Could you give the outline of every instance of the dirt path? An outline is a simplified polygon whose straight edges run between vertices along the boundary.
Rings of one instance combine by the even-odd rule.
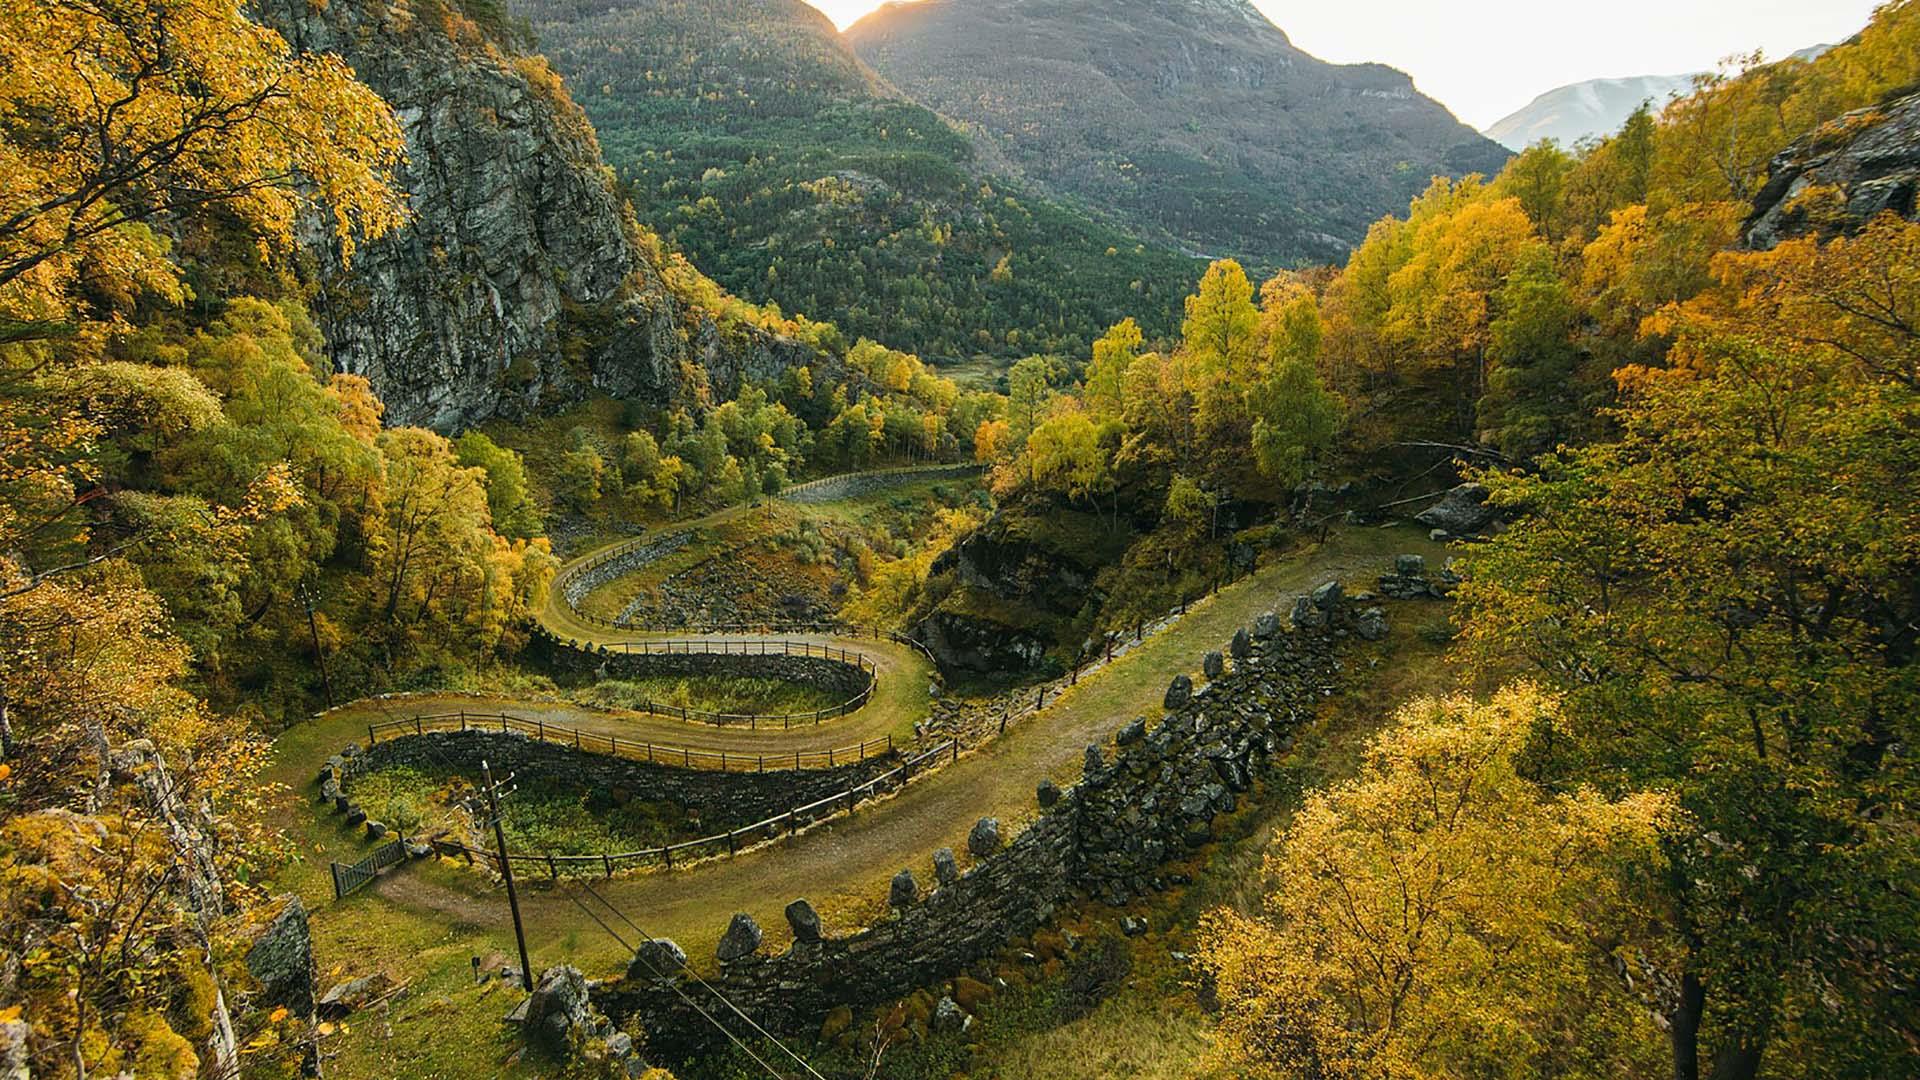
[[[1184,618],[988,743],[884,802],[802,836],[688,869],[594,883],[595,888],[653,934],[674,937],[697,961],[709,957],[732,912],[747,911],[768,931],[768,948],[779,948],[786,932],[782,908],[796,896],[811,899],[835,934],[852,930],[879,913],[888,879],[904,866],[927,879],[932,851],[946,846],[964,855],[964,837],[978,817],[995,816],[1012,830],[1035,813],[1034,786],[1043,778],[1073,782],[1089,743],[1107,742],[1118,728],[1138,714],[1156,718],[1165,684],[1176,672],[1196,673],[1200,657],[1262,611],[1285,611],[1293,596],[1330,577],[1368,583],[1397,552],[1418,552],[1438,559],[1442,551],[1409,529],[1337,532],[1325,545],[1284,558],[1196,606]],[[569,959],[594,972],[623,963],[623,952],[574,905],[581,887],[534,883],[523,898],[536,965]],[[489,928],[504,927],[505,909],[492,888],[475,875],[441,867],[388,874],[374,889],[387,903]]]

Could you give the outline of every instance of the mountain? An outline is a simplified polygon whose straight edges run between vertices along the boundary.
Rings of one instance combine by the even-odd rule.
[[[638,215],[726,288],[741,296],[835,323],[844,332],[938,359],[978,356],[1016,357],[1036,352],[1082,353],[1113,321],[1138,315],[1150,334],[1172,332],[1179,302],[1198,278],[1199,262],[999,177],[1000,166],[936,113],[907,99],[856,56],[825,16],[801,0],[510,0],[590,117]]]
[[[1693,74],[1591,80],[1560,87],[1542,94],[1526,106],[1492,125],[1484,134],[1516,152],[1543,139],[1552,139],[1569,148],[1583,139],[1611,134],[1643,103],[1651,102],[1656,111],[1676,95],[1684,95],[1692,88]]]
[[[1415,90],[1408,75],[1382,65],[1335,66],[1304,53],[1246,0],[924,0],[885,5],[846,32],[858,55],[894,85],[989,143],[1029,179],[1055,193],[1074,197],[1121,223],[1170,236],[1201,251],[1273,264],[1338,259],[1384,214],[1398,211],[1438,173],[1495,172],[1509,155]]]
[[[1587,80],[1543,92],[1527,105],[1487,128],[1484,135],[1517,152],[1548,137],[1569,148],[1583,139],[1612,135],[1642,103],[1650,103],[1656,112],[1674,97],[1690,94],[1696,74]],[[1811,61],[1831,46],[1821,45],[1794,52],[1789,59]]]
[[[677,393],[685,366],[702,367],[708,384],[723,397],[744,381],[772,378],[791,364],[815,361],[811,348],[720,317],[697,291],[674,285],[659,246],[631,223],[607,174],[593,130],[542,59],[526,51],[492,0],[334,0],[261,0],[257,15],[299,49],[338,55],[395,109],[403,128],[408,158],[397,179],[408,195],[411,221],[387,237],[361,245],[347,264],[321,228],[310,229],[311,303],[337,370],[366,376],[387,407],[387,422],[455,429],[497,416],[519,416],[575,401],[594,391],[659,403]]]

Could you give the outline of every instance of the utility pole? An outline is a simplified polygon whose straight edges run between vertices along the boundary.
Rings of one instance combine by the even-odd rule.
[[[322,681],[326,702],[330,709],[336,704],[326,664],[324,649],[317,627],[316,609],[318,601],[317,590],[311,578],[303,578],[295,587],[296,596],[303,605],[309,626],[319,672]]]
[[[508,897],[515,932],[523,979],[523,988],[531,994],[534,987],[514,878],[504,836],[497,786],[487,762],[483,759],[482,768],[491,823],[499,853],[501,869]]]

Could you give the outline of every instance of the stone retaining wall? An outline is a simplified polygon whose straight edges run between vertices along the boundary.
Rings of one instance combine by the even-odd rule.
[[[797,944],[780,956],[747,955],[724,965],[714,985],[767,1028],[793,1034],[811,1033],[835,1007],[877,1005],[957,974],[1050,920],[1060,905],[1086,895],[1117,904],[1164,885],[1163,866],[1212,838],[1216,816],[1236,809],[1239,799],[1291,743],[1293,729],[1311,717],[1314,704],[1334,689],[1336,643],[1351,636],[1356,616],[1336,590],[1324,592],[1321,617],[1292,632],[1281,631],[1279,616],[1265,616],[1202,664],[1217,676],[1196,691],[1182,675],[1168,689],[1166,713],[1153,725],[1139,719],[1117,732],[1117,749],[1111,762],[1102,747],[1089,747],[1083,780],[1067,791],[1046,790],[1040,817],[1005,848],[981,858],[963,875],[949,859],[945,881],[938,866],[912,868],[916,881],[899,889],[934,884],[931,894],[905,904],[887,921],[843,939],[818,939],[816,922],[788,911]],[[696,1053],[713,1034],[666,982],[641,974],[598,984],[594,1002],[618,1022],[637,1016],[650,1034],[649,1051],[667,1060]]]
[[[577,610],[581,602],[593,591],[643,567],[652,562],[685,546],[692,538],[691,530],[681,530],[663,535],[650,542],[639,544],[604,563],[581,570],[558,583],[568,608]]]
[[[515,734],[474,730],[407,735],[382,741],[350,759],[347,777],[402,766],[438,773],[452,767],[476,778],[484,759],[499,777],[513,772],[520,779],[549,779],[583,787],[622,791],[641,801],[665,800],[699,813],[703,831],[721,831],[747,826],[861,784],[898,764],[886,753],[860,762],[827,768],[762,773],[691,769],[594,753]]]
[[[894,487],[940,479],[955,479],[979,474],[984,467],[973,463],[847,474],[824,478],[791,487],[778,496],[783,500],[804,504],[828,503],[862,496]]]

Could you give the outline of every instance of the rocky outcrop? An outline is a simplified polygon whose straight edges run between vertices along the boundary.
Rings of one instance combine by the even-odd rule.
[[[397,179],[408,195],[411,222],[386,237],[359,245],[349,266],[318,219],[304,229],[315,291],[312,303],[336,369],[366,376],[387,406],[387,422],[451,429],[495,416],[515,416],[578,399],[594,389],[622,398],[664,401],[678,385],[683,362],[701,367],[722,398],[747,379],[769,378],[813,355],[806,346],[688,309],[663,280],[656,250],[643,240],[615,193],[592,129],[545,64],[449,4],[432,14],[380,0],[262,0],[254,10],[297,49],[338,55],[394,108],[404,131],[407,159]]]
[[[949,548],[930,567],[930,578],[946,597],[916,624],[911,636],[925,643],[945,674],[959,672],[990,676],[1015,675],[1033,670],[1094,592],[1094,571],[1074,558],[1055,551],[1030,536],[1023,519],[1010,515],[998,517]]]
[[[1915,193],[1920,192],[1920,93],[1910,93],[1840,117],[1787,148],[1771,162],[1768,182],[1754,198],[1754,210],[1744,229],[1745,244],[1754,249],[1769,249],[1783,241],[1807,234],[1826,236],[1852,233],[1880,214],[1890,212],[1911,220],[1920,215]]]

